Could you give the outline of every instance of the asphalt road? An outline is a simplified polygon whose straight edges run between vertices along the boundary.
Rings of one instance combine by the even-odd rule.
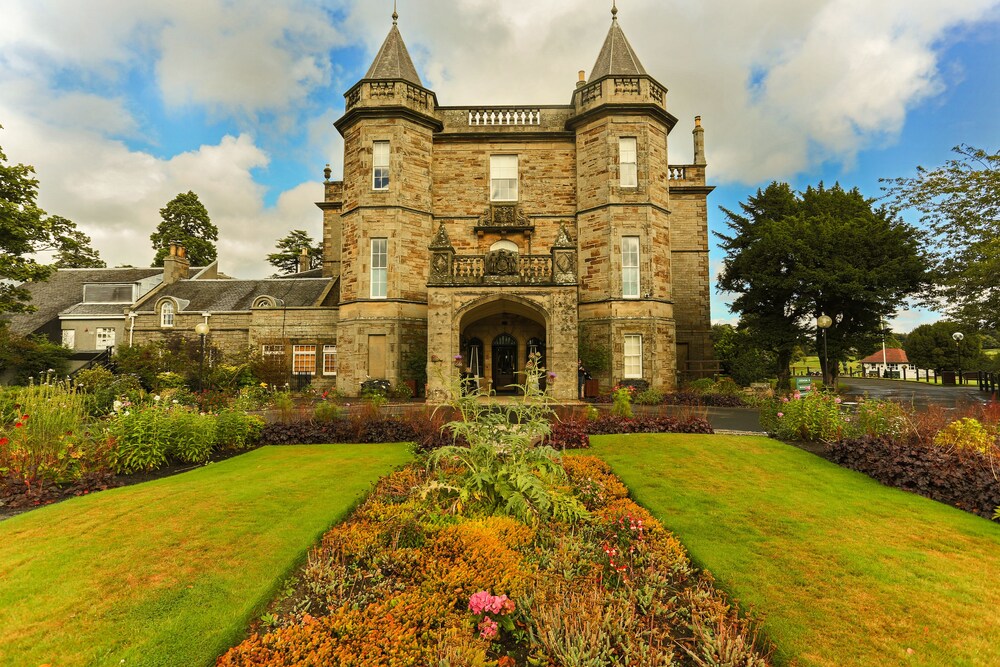
[[[977,384],[969,384],[962,386],[942,386],[909,381],[853,378],[840,379],[844,400],[851,401],[865,396],[875,399],[892,399],[917,409],[925,409],[932,405],[950,408],[958,408],[988,402],[993,396],[988,392],[979,392]]]

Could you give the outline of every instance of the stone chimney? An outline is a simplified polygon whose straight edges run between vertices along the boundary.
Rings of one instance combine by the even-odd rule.
[[[701,123],[701,116],[695,116],[695,127],[693,131],[694,143],[694,164],[700,166],[705,166],[707,163],[705,154],[704,133],[704,129]]]
[[[578,81],[576,85],[577,89],[586,85],[586,81],[585,70],[579,70],[578,75]]]
[[[190,266],[190,261],[187,257],[185,247],[173,241],[170,245],[168,256],[164,258],[163,267],[163,283],[169,285],[183,279],[187,279]]]
[[[303,273],[309,271],[311,267],[311,259],[309,249],[305,247],[303,247],[299,256],[298,257],[298,269],[299,273]]]

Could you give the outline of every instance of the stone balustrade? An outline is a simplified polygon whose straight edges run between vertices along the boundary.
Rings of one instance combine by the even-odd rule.
[[[468,126],[502,126],[541,125],[541,110],[537,108],[505,107],[498,108],[474,108],[468,110]]]
[[[451,259],[451,275],[431,275],[431,284],[448,285],[541,285],[557,284],[553,276],[553,255],[517,255],[515,261],[509,264],[491,263],[488,255],[454,255]],[[560,284],[571,282],[561,278]]]

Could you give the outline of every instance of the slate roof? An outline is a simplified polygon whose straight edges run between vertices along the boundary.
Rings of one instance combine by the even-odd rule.
[[[631,76],[646,75],[647,73],[624,34],[616,17],[615,18],[593,68],[588,81],[590,83],[607,76]]]
[[[331,282],[329,278],[293,278],[287,279],[235,280],[210,280],[180,281],[161,289],[154,298],[148,300],[138,308],[138,312],[151,312],[162,297],[169,296],[187,303],[184,307],[184,312],[232,312],[249,311],[256,297],[267,295],[281,301],[285,307],[305,307],[318,305],[320,298]]]
[[[162,267],[140,268],[82,269],[61,269],[54,272],[47,281],[22,284],[32,297],[30,304],[38,309],[32,313],[9,315],[10,329],[15,333],[25,335],[35,332],[48,323],[58,318],[60,313],[82,302],[83,298],[83,285],[90,283],[133,283],[162,273]],[[114,304],[119,315],[127,304]]]
[[[395,21],[388,35],[364,79],[389,80],[397,80],[401,79],[423,87]]]
[[[323,268],[309,269],[308,271],[278,276],[272,276],[275,278],[284,280],[302,278],[323,278]]]
[[[131,305],[127,303],[95,304],[94,303],[78,303],[60,312],[59,315],[92,315],[96,317],[103,317],[112,316],[125,317],[124,312]]]
[[[908,358],[904,350],[899,348],[887,348],[885,351],[885,359],[886,363],[909,364]],[[861,360],[860,363],[869,364],[881,364],[883,361],[883,352],[880,350]]]

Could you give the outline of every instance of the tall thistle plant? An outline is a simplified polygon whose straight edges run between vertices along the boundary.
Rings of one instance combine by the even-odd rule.
[[[509,401],[500,402],[489,392],[465,385],[459,378],[451,382],[448,403],[460,418],[445,424],[457,441],[464,439],[468,447],[453,445],[436,450],[429,455],[428,468],[440,474],[425,487],[425,495],[436,494],[453,499],[456,512],[466,508],[492,514],[508,515],[530,524],[552,517],[569,521],[584,519],[588,515],[581,503],[568,492],[568,480],[560,459],[560,453],[544,443],[550,431],[549,421],[554,415],[549,394],[541,388],[541,380],[547,376],[550,385],[557,378],[539,365],[539,355],[532,355],[525,368],[523,385],[518,385],[521,394]],[[462,358],[456,356],[456,365],[461,366]]]

